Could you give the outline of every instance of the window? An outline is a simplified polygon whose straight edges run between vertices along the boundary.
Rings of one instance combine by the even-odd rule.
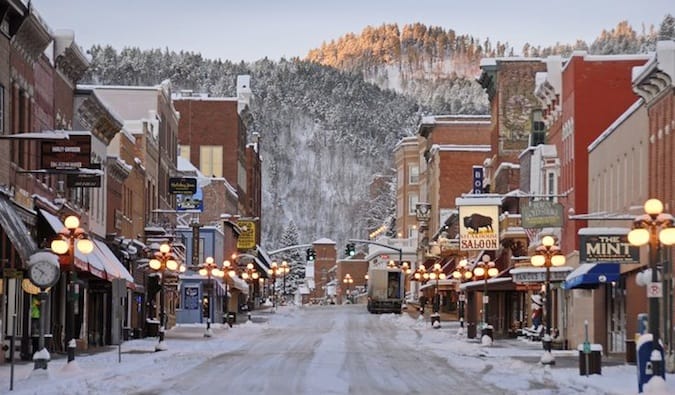
[[[418,194],[414,193],[410,193],[408,196],[408,214],[411,215],[415,215],[416,213],[416,206],[419,200]]]
[[[4,126],[5,118],[4,113],[5,115],[4,94],[4,86],[0,84],[0,134],[3,134],[5,130]]]
[[[553,172],[548,172],[547,175],[547,195],[549,195],[548,200],[551,201],[555,201],[555,197],[553,195],[557,194],[556,193],[555,177],[555,173]]]
[[[179,145],[179,156],[189,161],[190,161],[190,146],[188,145]]]
[[[410,165],[408,166],[409,184],[417,184],[419,181],[419,166],[417,165]]]
[[[205,176],[222,177],[222,170],[223,146],[200,146],[200,170]]]
[[[418,238],[418,234],[417,227],[415,226],[409,226],[408,229],[408,238],[411,239],[415,240]]]

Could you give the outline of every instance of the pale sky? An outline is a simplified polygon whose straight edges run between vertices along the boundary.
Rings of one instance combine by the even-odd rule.
[[[274,60],[284,57],[305,57],[308,51],[347,33],[360,33],[367,25],[378,26],[384,23],[396,23],[400,26],[416,22],[455,30],[459,34],[469,34],[482,40],[489,36],[492,43],[505,40],[519,52],[525,42],[535,45],[547,46],[557,43],[572,43],[579,38],[591,43],[603,29],[610,30],[623,20],[627,20],[640,33],[642,25],[658,27],[667,13],[675,14],[675,6],[672,0],[537,0],[261,0],[236,1],[224,0],[179,1],[172,0],[33,0],[33,4],[52,29],[74,29],[76,42],[85,49],[94,44],[109,44],[119,50],[126,46],[136,46],[142,49],[163,48],[200,52],[207,58],[237,61],[251,61],[267,57]]]

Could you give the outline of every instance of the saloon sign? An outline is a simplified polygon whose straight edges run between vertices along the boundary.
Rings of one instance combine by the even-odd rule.
[[[579,231],[580,243],[580,261],[588,263],[601,262],[607,262],[630,263],[639,262],[639,248],[631,246],[627,239],[627,235],[628,229],[620,228],[584,228]]]
[[[456,198],[456,204],[459,208],[460,226],[460,250],[497,250],[499,246],[499,236],[498,199],[490,198]]]

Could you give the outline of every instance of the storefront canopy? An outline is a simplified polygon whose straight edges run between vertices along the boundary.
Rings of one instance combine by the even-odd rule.
[[[21,259],[26,265],[30,256],[36,251],[36,247],[35,243],[31,237],[29,232],[18,214],[15,210],[12,203],[3,195],[0,198],[0,225],[15,248]]]
[[[616,263],[582,263],[580,266],[567,276],[563,284],[563,289],[590,289],[598,287],[602,283],[617,281],[620,276],[620,264]]]

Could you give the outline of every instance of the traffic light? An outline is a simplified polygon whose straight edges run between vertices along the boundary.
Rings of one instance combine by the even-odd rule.
[[[307,261],[313,262],[315,260],[316,256],[316,252],[312,248],[308,248],[306,251],[306,257]]]
[[[353,257],[355,254],[355,244],[353,243],[348,243],[345,249],[346,256],[351,257]]]

